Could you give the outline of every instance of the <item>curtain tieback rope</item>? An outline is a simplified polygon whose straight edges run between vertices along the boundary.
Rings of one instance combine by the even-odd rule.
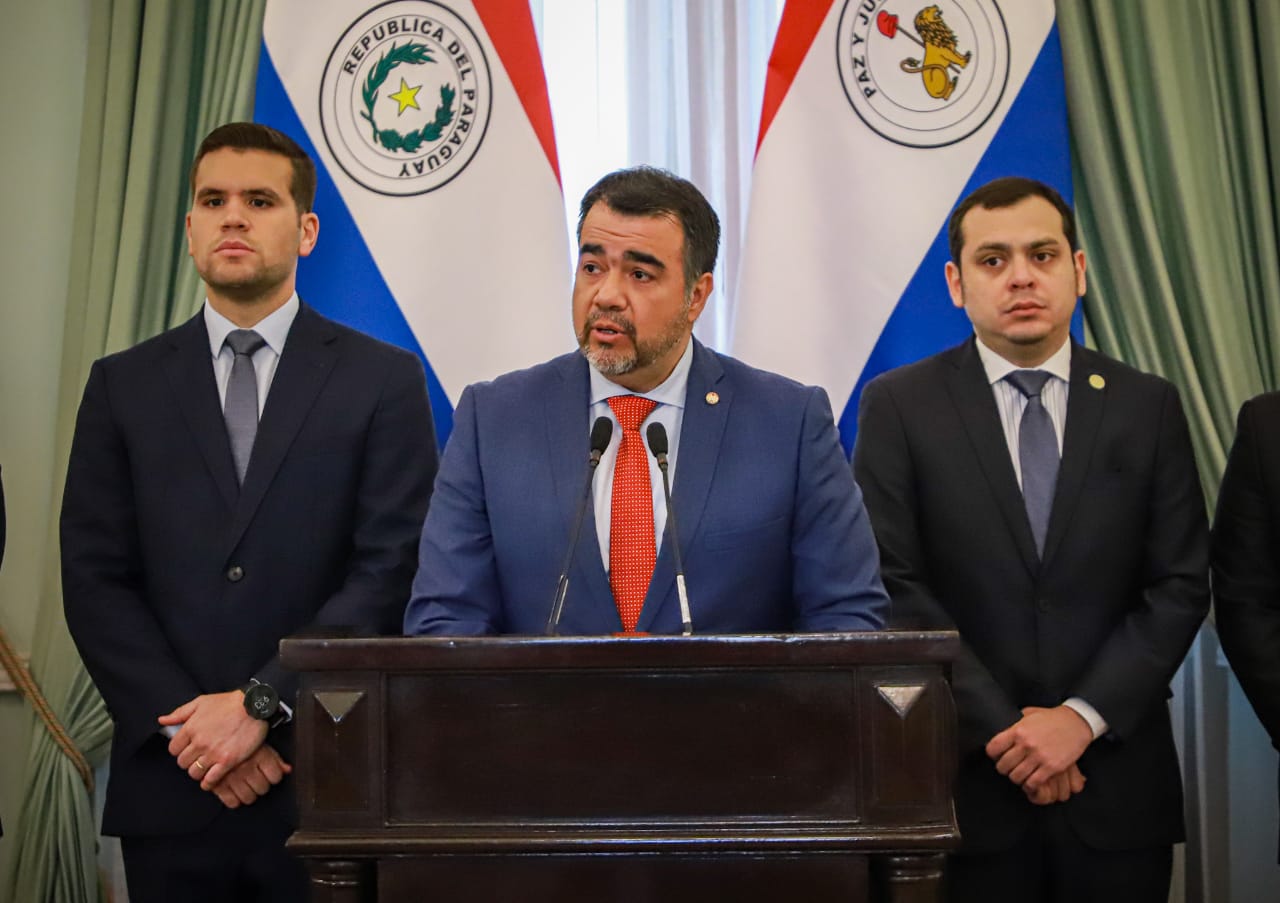
[[[28,669],[22,662],[8,639],[4,629],[0,626],[0,662],[16,687],[20,690],[36,712],[59,748],[66,755],[78,772],[89,794],[94,793],[94,780],[92,768],[83,754],[71,739]]]

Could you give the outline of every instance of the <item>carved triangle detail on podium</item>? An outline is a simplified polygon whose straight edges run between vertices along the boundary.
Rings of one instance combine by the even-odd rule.
[[[925,684],[914,684],[912,685],[877,685],[878,693],[895,711],[901,719],[905,719],[909,712],[926,688]]]
[[[314,693],[315,698],[329,715],[334,724],[340,724],[346,716],[365,695],[363,691],[320,691]]]

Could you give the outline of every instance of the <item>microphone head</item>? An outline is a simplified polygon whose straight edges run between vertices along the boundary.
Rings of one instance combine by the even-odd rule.
[[[608,417],[600,416],[594,422],[590,436],[590,446],[592,457],[598,460],[607,448],[610,442],[613,430],[613,423]]]
[[[647,427],[646,434],[650,448],[655,457],[662,457],[667,455],[668,451],[668,438],[666,430],[662,423],[658,422],[653,422]]]

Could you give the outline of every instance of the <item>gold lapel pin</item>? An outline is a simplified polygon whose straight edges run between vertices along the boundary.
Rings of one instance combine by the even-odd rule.
[[[717,405],[720,399],[719,394],[713,391],[707,393],[705,396],[706,403],[710,405]]]
[[[1104,388],[1106,383],[1104,378],[1100,375],[1095,373],[1090,375],[1088,381],[1091,387],[1097,390],[1100,390]]]

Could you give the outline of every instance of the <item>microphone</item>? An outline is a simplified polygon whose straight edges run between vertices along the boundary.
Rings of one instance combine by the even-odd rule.
[[[613,430],[613,423],[608,417],[602,416],[597,418],[593,424],[590,435],[590,452],[587,469],[579,504],[575,517],[571,538],[557,586],[546,628],[546,636],[556,636],[569,583],[568,573],[579,539],[588,503],[593,476],[604,452],[608,448]]]
[[[670,532],[675,561],[677,589],[681,612],[684,636],[692,635],[692,625],[675,515],[672,504],[668,468],[668,437],[664,426],[659,422],[653,422],[647,427],[646,434],[651,451],[655,457],[662,475],[667,517],[667,528]]]

